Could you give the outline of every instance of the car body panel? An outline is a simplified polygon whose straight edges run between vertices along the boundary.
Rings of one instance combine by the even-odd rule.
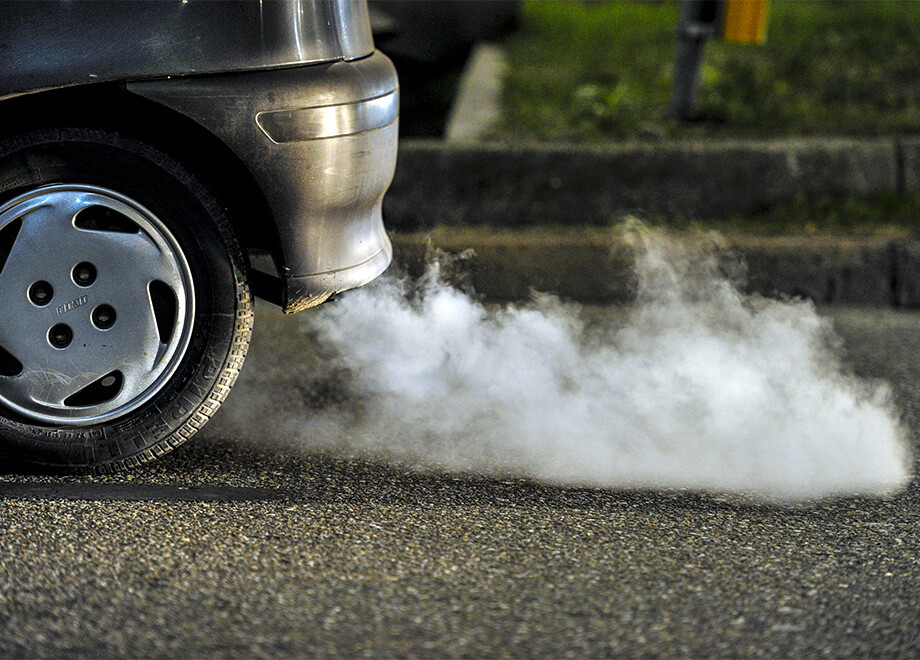
[[[128,82],[128,90],[186,115],[216,135],[245,162],[265,195],[277,225],[281,247],[279,269],[284,285],[283,309],[292,313],[319,303],[335,293],[364,284],[386,268],[393,254],[381,218],[382,198],[394,175],[398,132],[398,83],[392,63],[380,52],[361,60],[264,71]]]
[[[3,0],[0,4],[0,99],[43,89],[105,81],[258,69],[362,58],[373,52],[373,41],[365,3],[353,0],[284,0],[232,2],[209,0],[99,0],[91,2]]]

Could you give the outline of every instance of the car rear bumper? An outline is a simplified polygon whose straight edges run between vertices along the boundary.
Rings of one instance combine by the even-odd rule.
[[[275,256],[282,282],[280,301],[286,312],[295,312],[320,303],[333,294],[367,283],[385,270],[393,252],[382,222],[381,202],[395,171],[398,131],[398,82],[393,64],[378,51],[366,59],[263,71],[207,75],[128,83],[128,90],[185,114],[217,136],[238,155],[262,190],[276,223],[279,249]]]

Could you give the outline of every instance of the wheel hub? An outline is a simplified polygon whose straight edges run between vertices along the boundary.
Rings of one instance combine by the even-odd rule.
[[[125,414],[153,398],[173,375],[188,346],[194,320],[194,295],[191,271],[178,243],[163,222],[142,205],[114,191],[94,186],[61,184],[43,187],[17,197],[0,207],[0,306],[4,317],[0,325],[0,403],[31,420],[46,424],[75,426],[101,423]]]

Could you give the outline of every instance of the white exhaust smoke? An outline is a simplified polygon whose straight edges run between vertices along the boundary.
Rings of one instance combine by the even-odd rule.
[[[853,494],[887,495],[904,486],[910,477],[911,453],[887,385],[858,379],[842,367],[831,326],[805,301],[785,302],[742,294],[722,272],[712,251],[695,249],[634,226],[626,230],[637,244],[638,297],[610,327],[597,326],[581,307],[538,295],[531,303],[492,309],[443,281],[436,261],[420,281],[385,278],[311,314],[306,321],[346,372],[344,399],[288,426],[309,446],[370,455],[418,467],[520,476],[558,484],[618,488],[686,489],[743,494],[780,502]]]

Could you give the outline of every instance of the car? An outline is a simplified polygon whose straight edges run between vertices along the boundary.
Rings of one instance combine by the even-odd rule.
[[[366,3],[361,0],[109,1],[0,2],[0,356],[0,453],[6,464],[42,471],[106,473],[145,463],[171,451],[198,431],[224,401],[242,366],[252,332],[254,295],[295,314],[372,280],[387,268],[393,253],[381,217],[381,200],[394,174],[398,131],[399,85],[393,64],[374,47]],[[254,267],[250,254],[270,254],[270,267]]]

